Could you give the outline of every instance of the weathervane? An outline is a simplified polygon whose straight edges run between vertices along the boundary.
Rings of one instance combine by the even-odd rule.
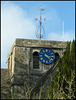
[[[45,11],[45,9],[42,9],[40,6],[40,14],[39,25],[38,29],[36,31],[36,37],[40,39],[40,41],[42,37],[43,38],[45,34],[45,31],[42,25],[42,22],[41,11]],[[35,18],[35,21],[38,21],[38,18]],[[44,18],[44,21],[46,21],[46,18]],[[43,33],[42,35],[42,31],[43,29]],[[39,32],[39,30],[40,30],[40,31]]]

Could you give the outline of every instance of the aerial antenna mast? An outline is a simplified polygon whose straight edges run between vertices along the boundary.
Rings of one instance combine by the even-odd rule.
[[[64,41],[64,20],[63,22],[63,43]]]
[[[40,14],[39,25],[38,29],[36,31],[36,37],[40,39],[41,40],[45,35],[45,31],[42,25],[42,19],[41,12],[46,10],[40,7]],[[35,21],[38,21],[38,18],[35,18]],[[46,18],[44,18],[44,21],[46,21]],[[43,29],[43,34],[42,32]],[[40,30],[40,31],[39,32],[39,30]]]

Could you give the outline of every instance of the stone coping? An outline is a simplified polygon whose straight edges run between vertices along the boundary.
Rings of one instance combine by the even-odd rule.
[[[8,58],[12,52],[14,48],[14,47],[18,46],[16,47],[46,47],[49,48],[47,47],[54,48],[66,48],[66,46],[67,42],[59,41],[43,40],[39,40],[31,39],[24,39],[16,38],[14,43],[13,44],[9,53],[7,57]]]

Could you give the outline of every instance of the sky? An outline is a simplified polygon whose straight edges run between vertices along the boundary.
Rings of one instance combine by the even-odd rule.
[[[75,39],[75,1],[1,1],[1,68],[6,68],[6,63],[8,54],[16,38],[31,39],[39,39],[36,36],[36,31],[39,27],[40,10],[40,6],[41,7],[46,10],[45,11],[41,11],[42,22],[42,26],[43,26],[45,30],[45,34],[43,39],[41,40],[63,41],[63,30],[64,32],[64,41],[73,41],[71,40]],[[35,21],[35,18],[39,19],[37,20],[39,21]],[[44,34],[43,29],[40,30],[42,30],[42,34]],[[63,21],[64,23],[64,31],[63,28]],[[46,18],[46,21],[44,21],[44,18]],[[39,34],[39,29],[38,32]]]

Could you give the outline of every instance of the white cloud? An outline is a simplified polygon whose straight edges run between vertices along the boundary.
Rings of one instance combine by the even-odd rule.
[[[51,32],[48,36],[47,38],[50,40],[59,41],[63,41],[63,33],[62,32],[60,33]],[[75,32],[71,30],[67,32],[64,32],[64,41],[72,41],[74,39],[75,41]]]
[[[13,43],[16,37],[17,38],[23,38],[27,39],[27,38],[31,39],[35,39],[35,31],[36,27],[33,21],[32,22],[32,17],[36,16],[39,17],[38,13],[39,14],[38,12],[37,16],[34,12],[34,14],[32,14],[29,18],[27,10],[25,10],[14,4],[10,2],[9,3],[7,2],[1,2],[1,67],[4,68],[6,67],[7,56]],[[56,31],[59,27],[60,23],[61,20],[56,11],[57,10],[52,9],[48,9],[47,13],[45,9],[45,11],[42,15],[43,19],[45,17],[47,21],[47,26],[46,23],[42,26],[46,26],[47,32],[45,33],[50,33],[47,31],[52,30],[53,32],[54,28]],[[61,33],[51,32],[52,33],[48,34],[47,39],[52,40],[62,41],[63,38],[62,33],[61,31]],[[75,36],[75,32],[71,31],[67,31],[69,32],[65,32],[64,35],[64,41],[68,41],[70,40],[72,41]]]
[[[3,63],[5,63],[7,59],[7,56],[12,45],[16,37],[17,38],[27,38],[25,39],[30,38],[28,39],[32,38],[35,38],[35,30],[36,26],[35,25],[31,19],[29,19],[27,15],[27,11],[25,10],[24,10],[18,6],[14,4],[10,3],[5,2],[7,3],[2,2],[1,9],[1,56],[2,62],[1,60],[2,64],[1,67],[5,67],[7,66]]]
[[[61,20],[58,14],[57,15],[57,11],[55,9],[49,8],[51,9],[48,9],[47,13],[45,9],[45,16],[43,13],[43,17],[45,17],[46,18],[49,23],[49,20],[52,24],[57,25],[59,24]]]

